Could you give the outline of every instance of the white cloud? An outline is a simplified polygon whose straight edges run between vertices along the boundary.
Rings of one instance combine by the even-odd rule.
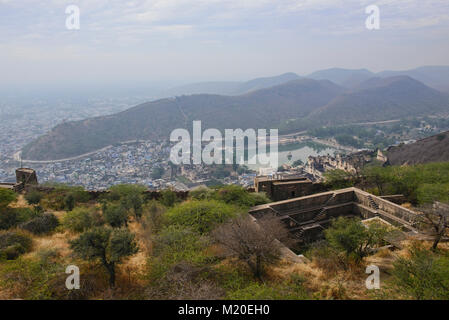
[[[165,74],[164,69],[177,70],[171,75],[193,73],[204,75],[212,70],[231,77],[233,73],[262,73],[294,71],[292,67],[319,68],[318,64],[336,66],[342,61],[347,65],[354,61],[366,60],[368,65],[354,65],[354,67],[368,67],[371,62],[366,53],[376,49],[375,41],[382,41],[381,57],[399,56],[394,62],[404,58],[404,51],[389,49],[400,45],[408,49],[408,39],[413,38],[413,44],[420,47],[415,56],[427,57],[428,61],[432,60],[432,48],[418,45],[431,39],[444,48],[449,36],[449,1],[445,0],[205,0],[52,0],[43,2],[38,0],[0,0],[0,38],[2,42],[0,65],[1,70],[19,79],[34,73],[36,80],[44,70],[52,69],[46,75],[64,79],[62,71],[78,76],[84,72],[93,77],[104,78],[112,76],[111,68],[118,68],[117,74],[139,74],[144,77],[145,68]],[[365,7],[371,4],[379,4],[381,15],[381,30],[377,32],[368,32],[365,27]],[[81,28],[78,32],[65,30],[65,7],[70,4],[80,5],[81,13]]]

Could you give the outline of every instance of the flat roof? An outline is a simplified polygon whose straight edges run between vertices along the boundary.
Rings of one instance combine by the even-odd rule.
[[[311,181],[307,179],[308,180],[304,180],[288,181],[278,181],[273,183],[273,185],[286,185],[290,184],[307,183],[312,183],[312,181]]]
[[[35,170],[28,168],[19,168],[15,171],[21,171],[31,173],[35,172]]]

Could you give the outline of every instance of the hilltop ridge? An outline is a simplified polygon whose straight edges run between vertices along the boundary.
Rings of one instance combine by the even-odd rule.
[[[265,128],[279,128],[281,133],[293,132],[320,125],[331,125],[357,122],[390,120],[404,117],[449,113],[449,96],[432,88],[408,76],[397,76],[389,78],[373,78],[361,83],[357,88],[347,89],[328,80],[316,80],[304,78],[293,80],[274,86],[253,91],[237,96],[231,96],[211,94],[198,94],[161,99],[145,103],[116,114],[60,124],[23,148],[22,158],[29,160],[51,160],[67,158],[90,152],[121,141],[168,139],[171,131],[177,128],[190,129],[193,120],[201,120],[204,128],[230,129]]]

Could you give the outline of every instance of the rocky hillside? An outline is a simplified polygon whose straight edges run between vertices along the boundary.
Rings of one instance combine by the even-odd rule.
[[[415,164],[420,164],[434,162],[449,162],[449,131],[423,139],[411,144],[402,145],[389,148],[387,154],[390,165],[402,165],[406,164],[410,165]]]

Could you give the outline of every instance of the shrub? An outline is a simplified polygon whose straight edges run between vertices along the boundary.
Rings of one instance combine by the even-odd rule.
[[[11,202],[15,201],[17,196],[15,192],[11,190],[7,189],[0,188],[0,207],[4,207],[11,203]]]
[[[40,192],[36,190],[32,190],[25,195],[25,198],[29,204],[34,205],[38,205],[43,197],[43,194]]]
[[[177,225],[170,225],[162,229],[154,239],[154,252],[155,257],[149,261],[150,271],[150,278],[158,281],[176,264],[182,262],[190,263],[195,265],[205,263],[209,257],[204,251],[208,243],[208,239],[193,231],[192,229]]]
[[[166,190],[161,191],[161,196],[160,201],[164,206],[169,207],[173,207],[174,205],[177,201],[177,197],[175,192],[171,190],[168,189]]]
[[[105,204],[103,207],[103,215],[106,222],[111,226],[115,228],[119,228],[125,225],[127,225],[128,215],[126,208],[123,207],[122,204]]]
[[[230,185],[228,186],[224,186],[219,188],[213,197],[217,200],[223,201],[229,204],[245,207],[249,207],[266,203],[271,202],[268,198],[262,194],[250,193],[242,187],[234,185]]]
[[[21,223],[25,222],[33,218],[35,214],[33,210],[28,208],[4,208],[0,215],[0,230],[6,230],[17,226]]]
[[[40,249],[36,254],[36,255],[42,263],[46,264],[55,262],[60,256],[60,253],[58,249],[54,248],[50,248],[48,249]]]
[[[449,273],[446,271],[449,270],[449,256],[447,253],[443,254],[434,253],[418,246],[414,245],[410,250],[410,257],[407,258],[401,257],[394,263],[394,268],[392,272],[392,286],[395,291],[407,297],[420,300],[438,299],[449,300]]]
[[[14,208],[15,213],[16,213],[18,223],[19,222],[25,222],[32,219],[32,218],[36,217],[36,211],[30,208]]]
[[[198,262],[197,258],[203,259],[198,256],[197,252],[203,250],[207,242],[200,235],[188,228],[176,225],[172,225],[164,228],[159,232],[155,239],[154,252],[157,256],[165,256],[169,261],[171,263],[182,261],[193,262]]]
[[[213,190],[206,187],[199,187],[189,191],[189,194],[190,198],[197,200],[208,200],[212,198],[214,193],[214,191]]]
[[[339,254],[341,253],[331,246],[329,244],[327,241],[322,240],[312,244],[306,254],[308,256],[309,256],[318,267],[327,271],[328,272],[334,272],[334,273],[343,268],[347,268],[347,263],[346,259]]]
[[[373,247],[383,242],[383,238],[388,230],[379,224],[374,223],[366,227],[362,224],[360,220],[355,218],[351,218],[339,217],[338,219],[334,220],[329,228],[325,232],[325,236],[330,246],[345,254],[347,258],[353,258],[357,261],[359,261],[369,254]]]
[[[121,202],[122,206],[128,211],[133,210],[134,215],[138,220],[142,216],[143,210],[142,205],[143,207],[143,198],[142,194],[146,189],[146,187],[141,185],[133,185],[122,184],[113,186],[109,189],[110,191],[109,198],[113,201],[117,200]]]
[[[0,232],[0,258],[3,258],[7,260],[12,260],[18,258],[22,254],[26,253],[30,250],[32,245],[32,241],[31,237],[22,232],[16,231],[9,231],[7,232]]]
[[[7,288],[14,293],[13,298],[20,299],[30,299],[34,300],[53,299],[54,297],[51,290],[50,283],[57,275],[62,274],[66,278],[67,276],[64,272],[64,268],[60,265],[53,262],[43,262],[39,259],[37,259],[20,257],[13,261],[7,261],[0,269],[0,283],[3,288]],[[66,292],[70,290],[65,289],[65,282],[64,280],[60,282],[64,287]],[[75,292],[79,290],[71,290]]]
[[[84,203],[88,202],[91,198],[90,194],[81,187],[69,186],[61,184],[46,184],[53,189],[48,195],[44,196],[43,202],[50,208],[57,210],[64,210],[71,211],[75,207],[77,203]]]
[[[215,200],[207,200],[201,201],[194,200],[185,202],[171,209],[167,212],[166,217],[168,224],[176,224],[191,228],[195,231],[201,234],[207,233],[217,225],[224,222],[237,215],[237,211],[235,207],[223,203]]]
[[[75,197],[71,193],[67,195],[66,195],[64,199],[64,206],[67,211],[72,211],[74,208],[76,203],[75,202]]]
[[[50,213],[45,213],[27,222],[20,224],[20,228],[28,231],[35,234],[43,234],[48,233],[54,230],[59,224],[59,222],[57,218],[54,214]]]
[[[424,184],[420,185],[417,189],[417,199],[420,204],[432,203],[436,201],[449,202],[449,183],[435,183],[431,184]]]
[[[354,186],[355,180],[354,182],[355,177],[350,173],[343,170],[335,169],[337,170],[332,170],[328,171],[324,174],[325,180],[325,185],[330,188],[333,189],[338,189],[350,187]]]
[[[141,194],[147,189],[146,187],[141,185],[123,184],[118,184],[120,185],[115,185],[109,188],[110,194],[109,192],[109,197],[112,201],[117,200],[119,200],[127,197],[130,195]]]
[[[64,216],[63,223],[64,227],[74,232],[81,232],[85,231],[90,228],[94,225],[94,221],[91,210],[88,208],[79,207],[74,209],[74,210],[69,212]]]
[[[255,206],[265,204],[271,202],[272,202],[266,195],[265,193],[260,192],[258,193],[249,193],[249,194],[252,199],[252,201],[251,206]]]

